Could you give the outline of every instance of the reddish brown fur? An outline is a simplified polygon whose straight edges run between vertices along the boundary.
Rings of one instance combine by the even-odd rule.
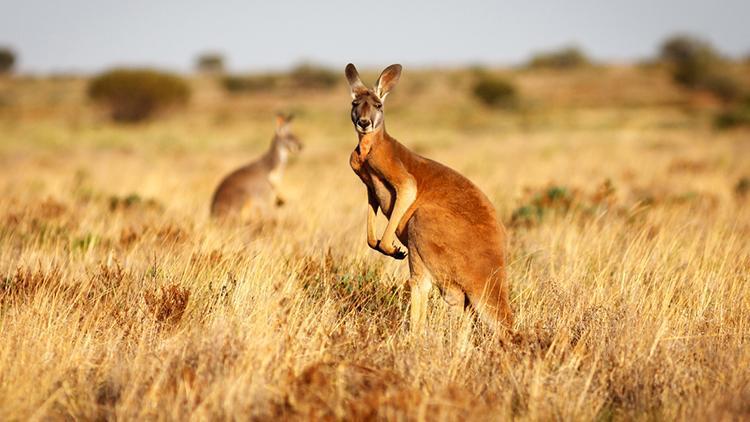
[[[358,125],[358,119],[370,117],[372,104],[383,101],[374,91],[362,90],[359,86],[355,68],[347,66],[347,76],[352,86],[354,99],[352,117],[359,134],[359,142],[350,158],[351,167],[367,187],[371,213],[368,217],[368,244],[382,253],[401,259],[405,253],[390,243],[387,227],[380,242],[374,238],[373,216],[379,207],[389,219],[396,218],[395,236],[408,248],[412,294],[412,324],[421,324],[426,296],[432,281],[439,287],[445,299],[450,305],[463,308],[467,301],[485,322],[494,328],[502,324],[509,327],[512,323],[512,314],[508,301],[508,291],[505,273],[505,233],[488,198],[471,182],[457,172],[441,164],[412,152],[387,133],[384,124],[364,133]],[[413,195],[414,199],[400,215],[393,215],[400,195]],[[394,85],[394,81],[386,81],[387,88],[383,94]],[[382,75],[376,88],[384,84]],[[394,80],[398,80],[399,67]],[[386,77],[390,67],[383,72]]]

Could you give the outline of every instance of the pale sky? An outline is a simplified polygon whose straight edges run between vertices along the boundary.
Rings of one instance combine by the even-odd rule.
[[[362,66],[381,66],[395,62],[416,66],[476,64],[515,64],[527,59],[532,52],[572,44],[578,45],[595,58],[601,60],[630,61],[653,55],[664,37],[675,32],[686,32],[704,37],[726,54],[737,56],[750,53],[750,0],[700,1],[689,0],[483,1],[478,0],[354,1],[299,1],[89,0],[0,0],[0,45],[11,46],[20,55],[20,70],[36,72],[98,71],[114,65],[153,65],[175,70],[190,70],[199,51],[214,50],[223,53],[231,70],[244,71],[285,68],[304,59],[339,68],[350,61]]]

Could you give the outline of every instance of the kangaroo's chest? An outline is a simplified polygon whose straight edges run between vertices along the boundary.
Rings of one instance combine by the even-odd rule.
[[[395,200],[395,194],[392,187],[370,166],[365,156],[356,148],[352,153],[350,159],[350,164],[352,168],[366,186],[374,192],[378,200],[379,205],[385,215],[390,218]]]
[[[272,187],[276,188],[280,185],[282,177],[283,177],[283,169],[279,167],[272,170],[268,173],[268,180]]]

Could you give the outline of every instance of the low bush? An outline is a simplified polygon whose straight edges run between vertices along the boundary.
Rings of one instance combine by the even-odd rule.
[[[553,51],[539,53],[533,56],[526,67],[533,68],[569,69],[587,66],[592,63],[582,50],[576,47],[566,47],[561,49]]]
[[[730,129],[740,127],[750,127],[750,106],[744,104],[738,106],[732,107],[717,114],[714,119],[714,126],[718,129]]]
[[[196,68],[199,72],[219,74],[224,72],[224,60],[223,56],[217,53],[205,53],[197,57],[196,62]]]
[[[307,63],[305,63],[295,67],[290,73],[289,75],[295,87],[311,89],[327,89],[331,88],[337,84],[340,78],[339,74],[327,68],[322,67]]]
[[[700,88],[703,83],[712,75],[714,64],[707,58],[697,57],[694,59],[677,62],[670,62],[671,68],[671,75],[674,82],[687,88]]]
[[[530,226],[538,223],[548,214],[554,211],[566,212],[577,202],[578,194],[563,186],[550,186],[537,192],[531,193],[531,198],[513,211],[511,218],[511,225],[516,226]]]
[[[519,101],[519,96],[516,88],[514,84],[508,80],[502,78],[484,74],[480,74],[472,89],[473,95],[484,104],[488,106],[500,108],[510,109],[517,108]]]
[[[120,122],[137,122],[150,118],[158,111],[171,106],[186,104],[190,96],[190,88],[184,80],[176,75],[150,69],[113,69],[102,74],[91,80],[88,89],[88,94],[91,99],[108,107],[113,120]]]
[[[700,87],[708,91],[721,100],[728,103],[736,102],[738,100],[744,95],[744,88],[740,80],[725,73],[712,73],[707,76],[705,80],[701,83]]]
[[[734,190],[735,194],[740,198],[746,198],[750,193],[750,177],[741,177],[735,185]]]
[[[11,72],[16,61],[16,56],[14,52],[10,48],[0,47],[0,73],[7,73]]]
[[[232,94],[258,93],[279,90],[283,91],[300,90],[330,89],[338,83],[341,76],[327,68],[309,64],[301,64],[287,73],[273,73],[242,75],[229,75],[222,78],[222,85],[226,91]]]
[[[246,75],[248,76],[233,75],[225,76],[222,80],[222,85],[226,91],[232,94],[263,92],[271,91],[279,85],[279,77],[275,75],[267,74],[261,75]]]
[[[144,296],[144,301],[150,314],[157,323],[164,324],[171,323],[176,324],[182,319],[188,304],[191,293],[188,289],[183,288],[176,284],[171,284],[167,286],[163,286],[158,290],[145,291]]]
[[[531,227],[539,224],[546,218],[552,215],[564,215],[570,212],[575,211],[588,216],[595,215],[600,212],[608,210],[614,211],[618,206],[618,200],[615,187],[610,180],[605,180],[591,194],[586,194],[580,190],[558,185],[552,185],[535,189],[527,189],[520,205],[513,212],[511,216],[510,225],[516,227]]]
[[[662,43],[660,51],[660,58],[664,61],[670,63],[685,63],[703,61],[715,61],[719,59],[719,55],[711,45],[711,44],[701,39],[689,35],[679,34],[670,37]]]
[[[725,69],[727,63],[715,49],[707,42],[700,39],[685,35],[677,35],[668,39],[662,44],[660,58],[671,67],[671,74],[674,81],[678,84],[690,89],[708,91],[724,102],[733,102],[742,96],[743,88],[738,80],[727,73]]]

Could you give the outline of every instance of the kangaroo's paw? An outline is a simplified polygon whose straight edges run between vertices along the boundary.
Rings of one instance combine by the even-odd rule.
[[[372,249],[377,251],[381,251],[379,249],[379,245],[380,241],[375,239],[368,239],[367,242],[368,246]]]
[[[389,247],[385,246],[380,240],[377,245],[377,249],[383,254],[394,258],[400,260],[404,259],[408,255],[408,251],[406,249],[402,248],[394,243],[391,243]]]

